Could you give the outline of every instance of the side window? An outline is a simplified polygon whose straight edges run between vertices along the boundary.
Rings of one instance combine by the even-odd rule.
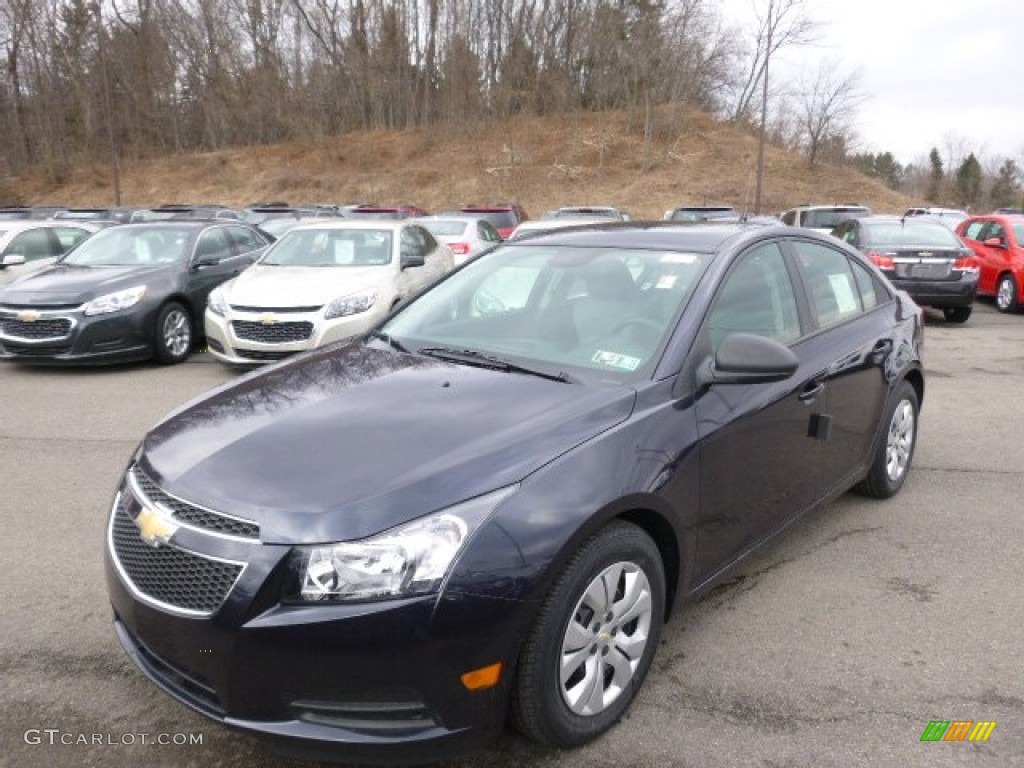
[[[712,349],[716,349],[723,338],[730,333],[740,332],[766,336],[787,344],[800,338],[801,331],[795,294],[782,253],[777,244],[771,243],[755,247],[740,257],[739,261],[725,279],[709,316],[708,327]]]
[[[987,222],[979,220],[971,222],[967,227],[964,234],[964,237],[977,241],[979,241],[981,232]]]
[[[781,219],[783,223],[791,226],[795,224],[796,213],[793,209],[785,212],[782,216]]]
[[[1005,246],[1006,242],[1006,235],[1004,227],[999,222],[991,222],[988,227],[984,232],[983,237],[984,241],[993,238],[998,238]]]
[[[856,283],[849,259],[841,252],[824,245],[803,241],[794,241],[794,246],[815,313],[821,328],[831,327],[861,313],[862,307],[859,288]]]
[[[879,283],[876,277],[863,265],[851,259],[850,263],[859,293],[861,302],[866,312],[888,298],[888,292]]]
[[[46,229],[41,228],[29,230],[18,235],[11,240],[4,252],[5,254],[20,255],[24,257],[26,261],[31,261],[50,257],[56,255],[52,250],[50,239]]]
[[[840,225],[837,236],[845,242],[853,244],[857,242],[857,234],[854,225],[849,223]]]
[[[233,226],[227,228],[228,234],[235,247],[237,253],[241,254],[245,254],[262,247],[266,244],[261,237],[252,230],[242,227]]]
[[[500,236],[491,224],[483,220],[478,222],[478,234],[481,239],[488,242],[500,242],[501,240]]]
[[[57,227],[52,230],[59,241],[61,254],[66,252],[91,235],[89,231],[73,227]]]
[[[220,260],[230,257],[232,255],[230,245],[222,227],[205,231],[200,236],[197,244],[195,256],[197,260],[203,258],[210,258]]]
[[[430,232],[419,226],[411,228],[415,236],[419,240],[421,251],[425,255],[437,249],[438,243]]]

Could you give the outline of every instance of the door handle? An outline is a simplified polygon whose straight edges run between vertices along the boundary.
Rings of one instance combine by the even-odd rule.
[[[876,364],[881,361],[890,354],[893,348],[893,341],[890,339],[880,339],[874,345],[871,354],[871,358]]]
[[[823,381],[815,381],[807,384],[798,396],[799,401],[803,403],[810,403],[817,399],[820,394],[825,390],[825,384]]]

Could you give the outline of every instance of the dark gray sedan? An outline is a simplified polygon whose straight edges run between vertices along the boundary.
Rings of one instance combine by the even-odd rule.
[[[253,227],[238,222],[182,221],[134,224],[103,230],[48,268],[15,281],[0,293],[0,359],[37,363],[111,363],[154,357],[162,363],[179,363],[188,356],[210,292],[221,283],[237,275],[262,253],[270,239]]]

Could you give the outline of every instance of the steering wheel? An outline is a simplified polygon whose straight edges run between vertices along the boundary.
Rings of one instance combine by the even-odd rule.
[[[621,322],[612,329],[608,334],[609,337],[614,337],[625,332],[627,329],[636,328],[654,334],[654,340],[659,339],[664,331],[663,327],[654,321],[643,318],[631,318]]]

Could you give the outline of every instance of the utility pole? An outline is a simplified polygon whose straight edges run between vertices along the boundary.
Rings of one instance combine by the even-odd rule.
[[[762,106],[760,126],[755,198],[755,215],[761,215],[762,197],[765,157],[766,130],[768,87],[768,66],[771,53],[772,15],[775,0],[769,0],[767,24],[766,23],[767,35],[765,48],[762,87]]]

